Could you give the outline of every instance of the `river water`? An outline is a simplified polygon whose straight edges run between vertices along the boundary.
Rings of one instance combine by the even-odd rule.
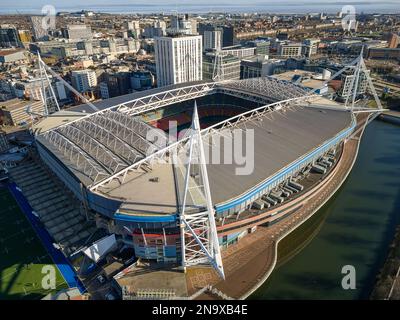
[[[383,264],[393,235],[396,224],[400,222],[400,126],[390,124],[375,120],[367,127],[362,140],[357,160],[347,180],[333,198],[306,224],[282,242],[279,247],[278,267],[267,281],[249,298],[254,299],[367,299],[373,287],[376,275]],[[346,265],[355,266],[356,276],[356,289],[344,290],[341,285],[343,276],[341,268]]]

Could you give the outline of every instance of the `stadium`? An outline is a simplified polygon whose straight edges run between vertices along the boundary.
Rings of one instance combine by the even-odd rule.
[[[85,104],[66,111],[62,111],[46,119],[37,127],[36,146],[41,159],[47,167],[79,201],[87,217],[93,217],[98,228],[104,229],[125,244],[134,248],[136,257],[164,263],[191,265],[209,262],[217,269],[221,267],[219,252],[255,230],[258,225],[272,224],[285,218],[298,209],[301,199],[334,168],[346,140],[357,126],[354,116],[349,110],[302,87],[293,83],[267,77],[242,80],[215,82],[200,82],[164,87],[101,101],[93,105]],[[175,123],[178,131],[191,127],[195,105],[198,114],[202,144],[209,146],[213,153],[223,154],[227,145],[214,144],[214,139],[225,138],[235,144],[235,140],[245,141],[244,137],[229,136],[235,129],[244,134],[251,131],[254,150],[251,158],[252,170],[244,174],[237,174],[238,166],[234,163],[207,163],[206,181],[197,173],[186,174],[184,163],[172,161],[171,155],[188,146],[191,140],[190,130],[175,140],[170,138],[171,122]],[[205,212],[209,215],[200,225],[189,218],[198,216]],[[182,221],[183,207],[188,222]],[[207,206],[207,200],[212,201],[212,211]],[[244,149],[250,146],[246,139]],[[209,189],[210,197],[203,191]],[[191,166],[200,170],[201,165]]]

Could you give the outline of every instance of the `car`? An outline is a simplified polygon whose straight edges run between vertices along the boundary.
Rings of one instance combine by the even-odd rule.
[[[97,279],[101,285],[102,284],[106,282],[106,281],[105,277],[103,275],[99,275],[98,274]]]

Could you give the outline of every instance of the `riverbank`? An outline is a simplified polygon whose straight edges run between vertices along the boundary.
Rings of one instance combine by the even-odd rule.
[[[390,247],[388,255],[384,264],[377,276],[375,285],[370,297],[371,300],[382,300],[386,299],[395,300],[400,300],[400,225],[398,225],[396,229],[396,233]],[[379,116],[380,120],[393,124],[400,125],[400,112],[391,110],[384,113]]]
[[[400,300],[400,225],[398,225],[396,229],[396,233],[394,239],[391,244],[389,252],[387,257],[385,263],[381,269],[377,277],[376,283],[370,297],[371,300]]]
[[[379,119],[385,122],[391,123],[393,124],[400,125],[400,111],[390,110],[388,111],[386,111],[380,115],[379,114]]]
[[[394,238],[390,246],[389,252],[385,262],[376,279],[376,283],[370,297],[371,300],[384,300],[382,299],[400,300],[400,226],[398,224]],[[379,116],[381,120],[394,124],[400,125],[400,112],[396,111],[389,111]]]

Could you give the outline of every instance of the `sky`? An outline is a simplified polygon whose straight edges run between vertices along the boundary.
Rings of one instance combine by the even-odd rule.
[[[48,5],[54,5],[57,11],[67,10],[68,11],[86,9],[101,10],[101,8],[122,8],[127,7],[131,10],[136,7],[147,7],[160,9],[163,6],[176,6],[182,9],[186,7],[190,10],[189,8],[201,7],[220,8],[237,8],[244,7],[249,8],[253,7],[272,8],[283,7],[290,8],[290,5],[298,10],[303,6],[313,9],[318,12],[324,11],[324,7],[328,4],[332,7],[332,5],[339,8],[347,4],[352,4],[358,6],[379,8],[383,7],[396,9],[400,7],[400,0],[150,0],[58,0],[0,0],[0,12],[12,11],[17,10],[21,12],[32,9],[40,11],[43,6]]]
[[[232,4],[242,5],[276,4],[277,2],[280,4],[294,4],[299,5],[303,3],[306,4],[316,4],[321,5],[326,3],[343,5],[344,4],[365,4],[372,3],[376,4],[381,3],[398,3],[400,6],[400,0],[302,0],[285,0],[281,1],[271,0],[153,0],[150,4],[157,5],[155,4],[173,5],[177,4],[182,5],[188,4],[205,5]],[[0,0],[0,5],[17,6],[30,6],[34,5],[43,6],[49,4],[60,6],[72,6],[76,5],[78,6],[84,4],[88,6],[93,5],[122,5],[149,4],[149,0],[116,0],[112,1],[108,0],[84,0],[86,1],[78,0],[31,0]]]

